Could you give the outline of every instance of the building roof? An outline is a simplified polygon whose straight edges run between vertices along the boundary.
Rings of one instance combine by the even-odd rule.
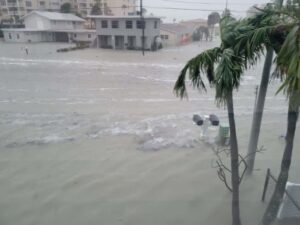
[[[192,29],[190,29],[187,27],[181,24],[173,23],[163,23],[160,28],[161,30],[166,31],[172,33],[178,34],[183,33],[187,33],[192,32]]]
[[[113,16],[93,15],[89,15],[86,17],[91,18],[107,19],[139,19],[142,18],[138,15],[130,16]],[[144,16],[144,19],[155,19],[160,20],[161,18],[162,17],[148,16]]]
[[[69,13],[60,13],[56,12],[38,11],[34,11],[24,16],[23,18],[25,18],[33,14],[36,14],[46,18],[50,20],[61,21],[71,21],[84,22],[85,20],[79,17]]]

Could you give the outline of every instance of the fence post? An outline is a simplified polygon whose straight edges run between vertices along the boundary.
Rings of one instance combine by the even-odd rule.
[[[262,198],[262,202],[266,201],[265,200],[265,198],[269,182],[270,174],[270,170],[268,167],[265,181],[263,192]]]

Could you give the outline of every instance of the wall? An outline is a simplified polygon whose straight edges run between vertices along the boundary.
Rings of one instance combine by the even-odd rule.
[[[70,30],[79,29],[83,29],[83,22],[64,21],[51,21],[51,29],[58,30]]]
[[[164,47],[176,46],[180,45],[180,38],[175,34],[167,31],[161,30],[160,33],[161,37],[163,34],[164,36],[167,35],[168,37],[168,39],[165,39],[161,38],[163,46]]]
[[[70,33],[70,38],[74,40],[75,41],[81,41],[90,42],[94,41],[96,37],[96,33],[87,33],[89,32],[83,33],[81,31],[81,33]],[[91,36],[89,39],[88,34],[92,35]],[[74,34],[75,34],[77,35],[75,36]]]
[[[44,32],[20,31],[6,31],[8,30],[4,31],[4,40],[7,42],[17,42],[21,43],[36,42],[43,42],[52,41],[53,39],[52,35],[48,33]],[[11,39],[9,38],[9,34],[11,34]],[[19,39],[18,37],[19,35]]]

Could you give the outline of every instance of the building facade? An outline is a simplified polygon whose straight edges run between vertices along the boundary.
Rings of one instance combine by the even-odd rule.
[[[171,24],[165,23],[167,24],[162,24],[161,27],[160,35],[163,47],[179,46],[182,45],[186,44],[192,41],[192,36],[195,28],[175,23],[169,23]]]
[[[5,42],[64,42],[81,41],[90,42],[94,41],[96,36],[94,30],[84,30],[84,23],[86,21],[72,14],[66,14],[54,12],[44,12],[34,11],[24,17],[25,28],[17,29],[3,29],[4,37]]]
[[[0,20],[16,20],[20,18],[33,11],[48,11],[59,12],[62,4],[66,3],[70,3],[72,7],[74,12],[78,12],[80,14],[85,17],[91,13],[92,7],[97,3],[99,7],[102,15],[123,16],[133,15],[136,14],[136,0],[0,0]]]
[[[157,41],[159,37],[160,33],[160,28],[161,22],[160,18],[156,17],[145,17],[143,22],[139,16],[124,16],[120,17],[108,16],[89,16],[95,20],[96,27],[97,43],[97,48],[123,49],[129,49],[136,50],[140,49],[144,46],[144,50],[155,50],[157,46]],[[144,40],[143,37],[143,27],[144,29]]]

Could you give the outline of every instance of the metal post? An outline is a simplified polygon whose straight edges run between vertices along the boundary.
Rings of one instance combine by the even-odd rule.
[[[263,203],[265,200],[266,192],[268,187],[270,175],[270,170],[268,167],[265,181],[263,192],[262,199]]]
[[[145,53],[144,54],[144,50],[145,34],[145,21],[143,15],[143,0],[140,0],[140,14],[142,26],[142,51],[143,57]]]

